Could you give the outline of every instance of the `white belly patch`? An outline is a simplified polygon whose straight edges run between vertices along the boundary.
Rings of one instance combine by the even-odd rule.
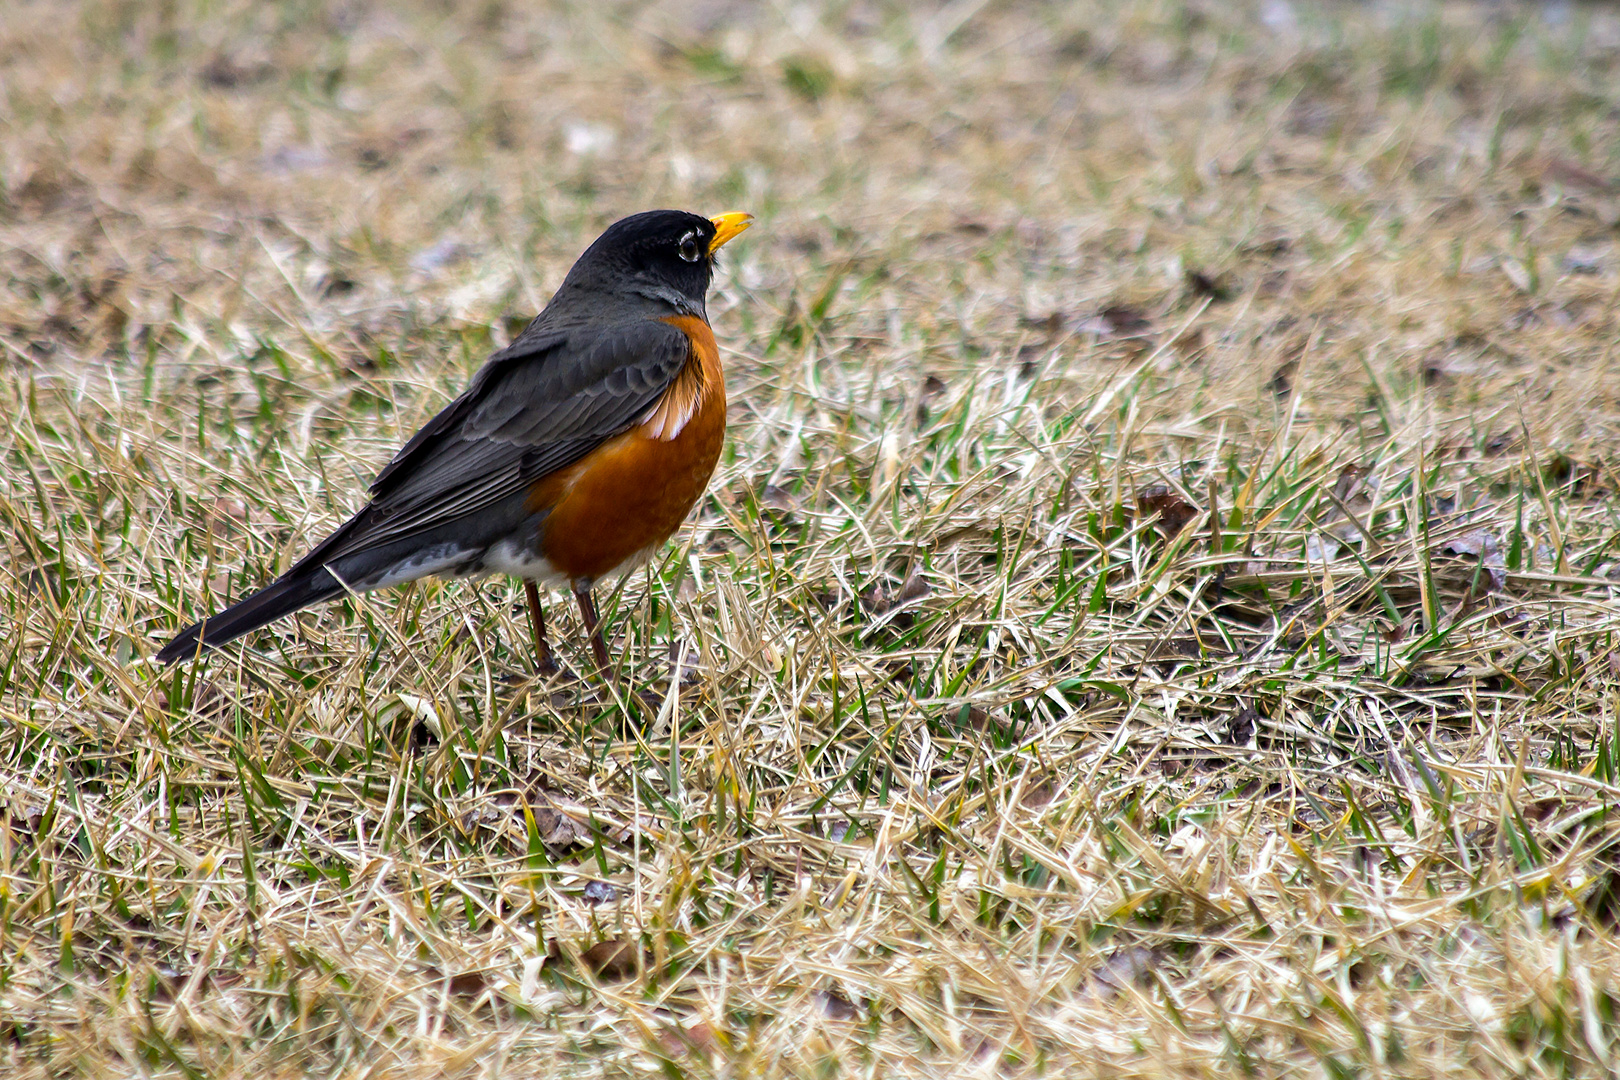
[[[457,576],[457,571],[465,567],[471,553],[465,548],[452,544],[442,544],[422,549],[408,558],[388,567],[380,573],[359,582],[351,583],[355,588],[365,590],[386,588],[434,575]]]
[[[569,585],[568,579],[554,568],[548,560],[531,549],[507,538],[491,546],[482,557],[480,569],[483,573],[497,572],[542,583],[549,586],[562,587]]]

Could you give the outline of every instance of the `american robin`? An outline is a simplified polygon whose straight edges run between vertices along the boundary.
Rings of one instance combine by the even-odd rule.
[[[590,589],[602,577],[650,556],[674,533],[704,491],[723,447],[726,407],[723,371],[704,305],[717,250],[752,224],[750,214],[729,213],[710,219],[680,211],[660,210],[633,215],[611,225],[576,262],[547,306],[510,345],[491,356],[463,393],[410,439],[371,484],[371,502],[267,587],[184,630],[156,655],[165,664],[226,643],[279,617],[345,593],[371,590],[428,576],[469,577],[500,571],[524,579],[539,665],[554,670],[535,582],[569,586],[578,603],[597,663],[606,672],[609,660]]]

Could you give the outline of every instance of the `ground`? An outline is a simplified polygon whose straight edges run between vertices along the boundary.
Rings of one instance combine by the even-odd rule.
[[[0,362],[11,433],[0,445],[0,1059],[7,1075],[288,1076],[1581,1075],[1617,1064],[1620,761],[1619,436],[1620,10],[1604,4],[871,2],[595,4],[12,0],[0,10]],[[665,555],[603,596],[620,682],[536,676],[516,583],[424,583],[300,613],[200,663],[161,669],[149,658],[175,630],[275,575],[354,509],[388,456],[540,308],[580,250],[615,217],[654,206],[756,213],[756,227],[726,248],[710,305],[732,397],[727,448],[709,494]],[[547,608],[573,674],[591,664],[566,596]]]

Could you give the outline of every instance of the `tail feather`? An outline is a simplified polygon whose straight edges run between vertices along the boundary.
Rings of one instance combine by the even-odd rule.
[[[457,576],[483,571],[482,557],[490,546],[519,532],[535,536],[548,511],[537,513],[527,507],[527,488],[472,513],[377,542],[373,528],[388,520],[377,515],[374,504],[366,507],[294,564],[283,577],[232,606],[182,631],[155,656],[160,663],[171,663],[194,655],[199,648],[216,648],[285,615],[344,593],[344,582],[358,592],[437,574]]]
[[[344,591],[331,574],[323,570],[284,577],[226,609],[185,629],[156,654],[158,663],[168,664],[194,655],[199,648],[216,648],[288,614],[336,595]]]

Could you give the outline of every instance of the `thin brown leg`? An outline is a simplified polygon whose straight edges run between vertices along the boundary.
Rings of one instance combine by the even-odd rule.
[[[597,610],[588,585],[582,586],[576,583],[573,589],[581,614],[585,629],[590,636],[592,650],[600,670],[605,674],[612,675],[608,654],[602,634]]]
[[[530,621],[536,655],[537,669],[542,674],[554,674],[558,669],[545,634],[544,621],[537,588],[533,581],[525,580],[525,591],[530,617]]]

